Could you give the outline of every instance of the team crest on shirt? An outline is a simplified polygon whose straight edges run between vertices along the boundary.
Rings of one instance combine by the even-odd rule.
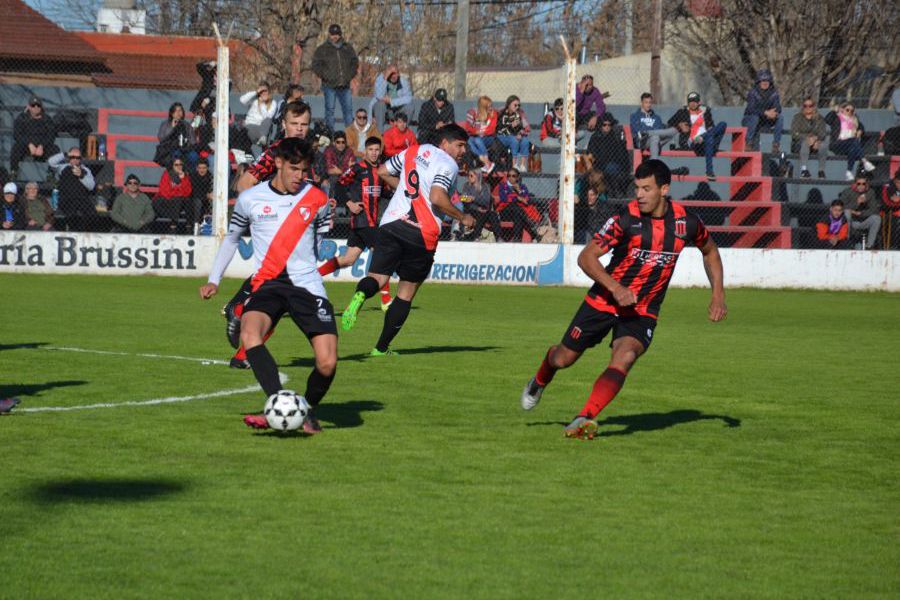
[[[577,340],[581,337],[582,331],[578,326],[574,326],[570,332],[570,337],[575,340]]]
[[[679,218],[675,220],[674,225],[675,236],[682,239],[685,238],[687,234],[686,229],[686,218]]]
[[[311,213],[308,207],[302,206],[299,208],[299,212],[301,217],[304,221],[309,221],[310,219]]]

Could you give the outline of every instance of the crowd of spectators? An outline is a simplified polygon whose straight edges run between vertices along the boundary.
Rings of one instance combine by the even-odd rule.
[[[304,87],[290,83],[280,98],[267,80],[240,96],[244,116],[228,115],[230,161],[237,174],[231,191],[240,192],[246,174],[259,172],[249,167],[266,147],[286,136],[310,137],[317,150],[311,178],[328,191],[345,172],[365,156],[368,140],[380,139],[383,161],[414,145],[434,141],[438,128],[457,121],[469,132],[469,149],[454,198],[464,211],[476,217],[474,230],[453,230],[458,239],[507,241],[538,240],[541,227],[557,220],[553,199],[535,197],[523,179],[540,167],[539,151],[560,151],[565,107],[562,97],[548,103],[534,133],[518,95],[509,95],[501,106],[482,94],[459,120],[445,88],[437,88],[415,113],[411,80],[393,63],[376,74],[371,98],[354,111],[351,82],[359,73],[360,60],[338,24],[330,25],[326,41],[315,49],[310,68],[319,77],[324,98],[324,121],[313,125],[308,113],[302,127],[290,124],[304,104]],[[121,193],[101,188],[82,159],[83,144],[59,151],[54,120],[45,114],[42,99],[33,96],[15,121],[10,166],[14,176],[22,161],[46,162],[52,171],[53,197],[39,180],[4,186],[5,229],[89,229],[88,220],[107,212],[112,231],[193,234],[211,211],[213,186],[210,165],[214,154],[216,66],[212,60],[197,65],[201,85],[188,110],[175,101],[158,129],[154,161],[164,169],[159,180],[142,185],[136,174],[128,174]],[[713,110],[695,90],[686,95],[686,102],[665,121],[655,112],[652,94],[643,93],[627,124],[620,124],[607,108],[604,95],[588,73],[576,85],[575,108],[577,160],[576,239],[581,240],[611,213],[610,200],[629,197],[635,156],[656,158],[668,150],[681,150],[704,158],[706,181],[717,180],[714,161],[729,124],[714,119]],[[865,127],[849,102],[821,114],[813,98],[806,98],[790,124],[790,152],[799,155],[799,178],[812,179],[811,158],[818,158],[817,179],[825,179],[829,152],[846,157],[849,188],[840,194],[841,214],[834,203],[815,229],[821,243],[837,248],[863,236],[867,247],[900,239],[900,232],[889,236],[900,215],[899,174],[878,192],[870,188],[874,165],[865,156]],[[746,130],[747,152],[759,151],[761,132],[772,132],[771,154],[780,155],[784,123],[781,99],[772,72],[761,68],[748,94],[741,124]],[[719,199],[717,194],[702,181],[693,200]],[[344,127],[337,127],[335,105],[340,104]],[[686,176],[688,169],[680,166],[673,174]],[[884,134],[885,148],[893,138]]]

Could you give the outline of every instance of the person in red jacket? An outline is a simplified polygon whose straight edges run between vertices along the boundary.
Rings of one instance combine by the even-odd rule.
[[[159,189],[152,201],[153,208],[158,218],[169,219],[169,231],[174,234],[178,228],[178,221],[182,212],[185,212],[185,223],[191,225],[196,221],[196,217],[193,213],[193,205],[191,201],[192,189],[191,181],[184,169],[184,161],[180,157],[173,160],[171,168],[164,171],[159,183]],[[188,227],[184,227],[181,232],[189,234]]]
[[[466,120],[463,127],[470,136],[468,142],[470,148],[479,158],[483,164],[483,172],[490,173],[493,169],[493,164],[488,157],[488,150],[493,142],[496,131],[498,115],[492,104],[491,98],[487,96],[480,96],[476,106],[466,112]]]
[[[882,239],[884,249],[900,249],[900,167],[894,172],[892,180],[885,184],[882,191]]]
[[[408,127],[408,117],[405,113],[401,112],[396,114],[393,125],[386,130],[383,135],[384,149],[384,157],[387,159],[400,153],[410,147],[418,144],[416,136]]]
[[[835,199],[830,206],[830,213],[816,224],[817,237],[820,242],[820,247],[828,249],[838,249],[848,247],[847,242],[849,235],[849,225],[844,212],[844,203],[839,199]]]

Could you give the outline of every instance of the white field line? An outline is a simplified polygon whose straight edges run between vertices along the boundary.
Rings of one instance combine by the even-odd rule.
[[[127,401],[115,403],[99,403],[84,405],[60,407],[56,406],[25,408],[17,408],[15,412],[27,412],[31,413],[46,412],[65,412],[90,409],[111,408],[130,406],[147,406],[180,403],[259,391],[258,384],[237,389],[225,390],[187,396],[177,396],[137,401]],[[58,351],[65,351],[94,354],[138,357],[190,361],[205,364],[227,365],[228,362],[220,360],[181,356],[107,351],[68,347],[48,347],[39,349]],[[282,383],[286,383],[289,379],[284,373],[279,372],[279,376]]]

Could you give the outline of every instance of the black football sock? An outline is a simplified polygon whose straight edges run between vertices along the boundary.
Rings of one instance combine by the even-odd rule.
[[[395,297],[385,315],[383,329],[380,337],[375,347],[379,352],[386,352],[391,342],[398,334],[409,314],[412,302]]]
[[[247,359],[250,364],[255,376],[267,397],[268,397],[282,389],[276,362],[264,344],[246,350]]]
[[[336,373],[336,369],[330,376],[323,375],[318,369],[314,368],[308,377],[305,397],[310,406],[314,407],[318,405],[329,389]]]
[[[365,293],[364,294],[367,300],[368,299],[375,295],[379,291],[380,287],[378,283],[373,277],[367,276],[360,280],[357,285],[356,291]]]

